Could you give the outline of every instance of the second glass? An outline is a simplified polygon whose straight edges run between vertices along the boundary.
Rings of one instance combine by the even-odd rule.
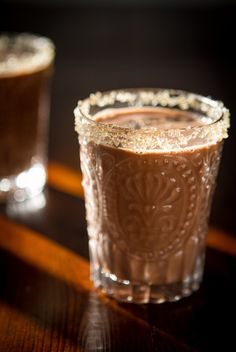
[[[50,39],[30,34],[23,33],[19,34],[6,34],[0,36],[0,201],[6,201],[10,200],[21,201],[40,193],[44,186],[46,181],[47,137],[49,110],[49,83],[51,75],[54,56],[54,46]]]
[[[140,303],[174,301],[189,295],[199,287],[203,275],[205,252],[205,239],[207,234],[209,213],[222,149],[222,140],[227,137],[227,130],[229,126],[229,113],[222,103],[194,94],[181,91],[158,89],[134,89],[92,94],[88,99],[80,102],[75,110],[76,122],[76,129],[79,135],[81,162],[88,228],[92,278],[96,287],[100,287],[108,294],[121,301]]]

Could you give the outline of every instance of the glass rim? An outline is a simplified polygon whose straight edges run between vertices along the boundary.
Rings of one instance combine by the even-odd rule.
[[[11,76],[24,73],[24,74],[29,73],[36,72],[47,67],[53,62],[55,55],[55,46],[53,42],[50,38],[36,34],[24,32],[2,32],[0,35],[0,53],[3,51],[2,60],[0,56],[0,77],[11,77]],[[28,53],[25,57],[18,57],[20,50],[22,54]],[[16,52],[11,53],[12,48]],[[5,51],[5,57],[3,56]]]
[[[198,94],[182,90],[161,88],[134,88],[130,89],[123,89],[92,93],[89,97],[83,100],[79,100],[77,106],[74,111],[75,119],[75,129],[79,135],[83,134],[92,139],[95,134],[99,137],[98,140],[102,142],[105,138],[101,136],[115,135],[113,136],[126,135],[126,139],[139,138],[148,136],[159,141],[159,148],[163,149],[160,145],[168,138],[172,141],[176,149],[178,143],[175,143],[174,139],[178,140],[181,147],[186,143],[185,134],[188,140],[194,136],[208,141],[202,144],[211,143],[215,143],[228,137],[228,129],[230,125],[229,117],[230,115],[229,110],[224,106],[223,102]],[[176,127],[169,129],[163,129],[147,126],[136,130],[131,127],[103,123],[102,121],[95,121],[90,111],[91,107],[96,106],[104,111],[107,107],[111,108],[116,102],[123,103],[127,103],[127,107],[148,107],[174,109],[185,112],[189,111],[201,114],[212,119],[211,123],[194,126]],[[171,148],[171,143],[163,143],[167,145]],[[180,141],[183,137],[183,142]]]

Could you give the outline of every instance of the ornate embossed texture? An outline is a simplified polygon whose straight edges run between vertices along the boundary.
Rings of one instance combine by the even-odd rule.
[[[101,266],[103,271],[112,273],[121,280],[146,280],[158,283],[167,283],[179,281],[191,275],[197,257],[203,246],[207,230],[207,223],[210,205],[220,158],[220,144],[200,148],[196,151],[188,150],[180,152],[139,154],[90,143],[81,143],[81,159],[84,177],[83,185],[85,190],[88,227],[89,235],[92,242],[92,257],[96,266]],[[166,274],[160,276],[147,269],[157,262],[156,271],[160,267],[166,267]],[[142,263],[144,270],[137,270],[141,264],[130,265],[130,263]]]

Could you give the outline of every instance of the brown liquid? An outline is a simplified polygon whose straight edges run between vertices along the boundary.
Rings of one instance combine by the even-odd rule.
[[[42,155],[44,154],[45,143],[46,121],[48,110],[47,92],[48,78],[51,70],[48,66],[47,68],[32,72],[25,71],[21,73],[17,72],[8,76],[0,76],[0,178],[6,177],[11,175],[15,175],[31,166],[33,156]]]
[[[81,159],[84,176],[83,186],[85,190],[88,226],[92,262],[94,267],[95,277],[97,268],[107,275],[112,274],[118,282],[140,283],[154,286],[176,284],[187,281],[192,283],[195,279],[199,284],[203,270],[205,238],[207,231],[207,223],[214,186],[220,158],[221,143],[170,151],[154,151],[138,153],[132,151],[89,142],[88,144],[81,144]],[[97,117],[97,121],[136,128],[147,126],[163,128],[194,126],[201,124],[208,119],[186,113],[179,123],[180,113],[169,114],[165,108],[162,112],[152,109],[137,109],[115,113],[111,111]]]
[[[126,127],[134,129],[139,129],[149,127],[154,127],[162,129],[185,128],[188,126],[194,127],[196,126],[200,126],[211,122],[210,118],[199,114],[176,110],[172,109],[170,114],[170,110],[165,108],[133,108],[117,109],[115,110],[111,109],[107,109],[107,112],[103,111],[95,115],[95,120],[102,123],[107,124],[112,124],[117,126]]]

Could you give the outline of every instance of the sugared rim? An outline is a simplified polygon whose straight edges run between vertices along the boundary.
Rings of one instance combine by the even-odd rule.
[[[27,33],[2,33],[0,36],[0,77],[6,77],[19,74],[26,73],[34,72],[44,68],[51,64],[54,58],[55,54],[55,47],[52,41],[48,38],[41,36],[33,34]]]
[[[113,146],[122,145],[122,148],[133,148],[137,150],[158,149],[178,149],[189,145],[189,141],[198,140],[198,144],[204,144],[215,143],[221,140],[228,137],[229,119],[229,111],[222,102],[190,92],[179,90],[155,88],[145,88],[141,89],[128,89],[116,90],[105,92],[99,92],[91,94],[87,99],[80,100],[74,112],[75,116],[75,129],[78,133],[98,142]],[[211,118],[212,122],[198,126],[191,126],[178,128],[164,129],[159,129],[155,127],[146,127],[136,130],[129,127],[119,126],[95,121],[90,111],[95,106],[102,110],[111,107],[116,103],[124,104],[127,107],[161,107],[196,112]]]

